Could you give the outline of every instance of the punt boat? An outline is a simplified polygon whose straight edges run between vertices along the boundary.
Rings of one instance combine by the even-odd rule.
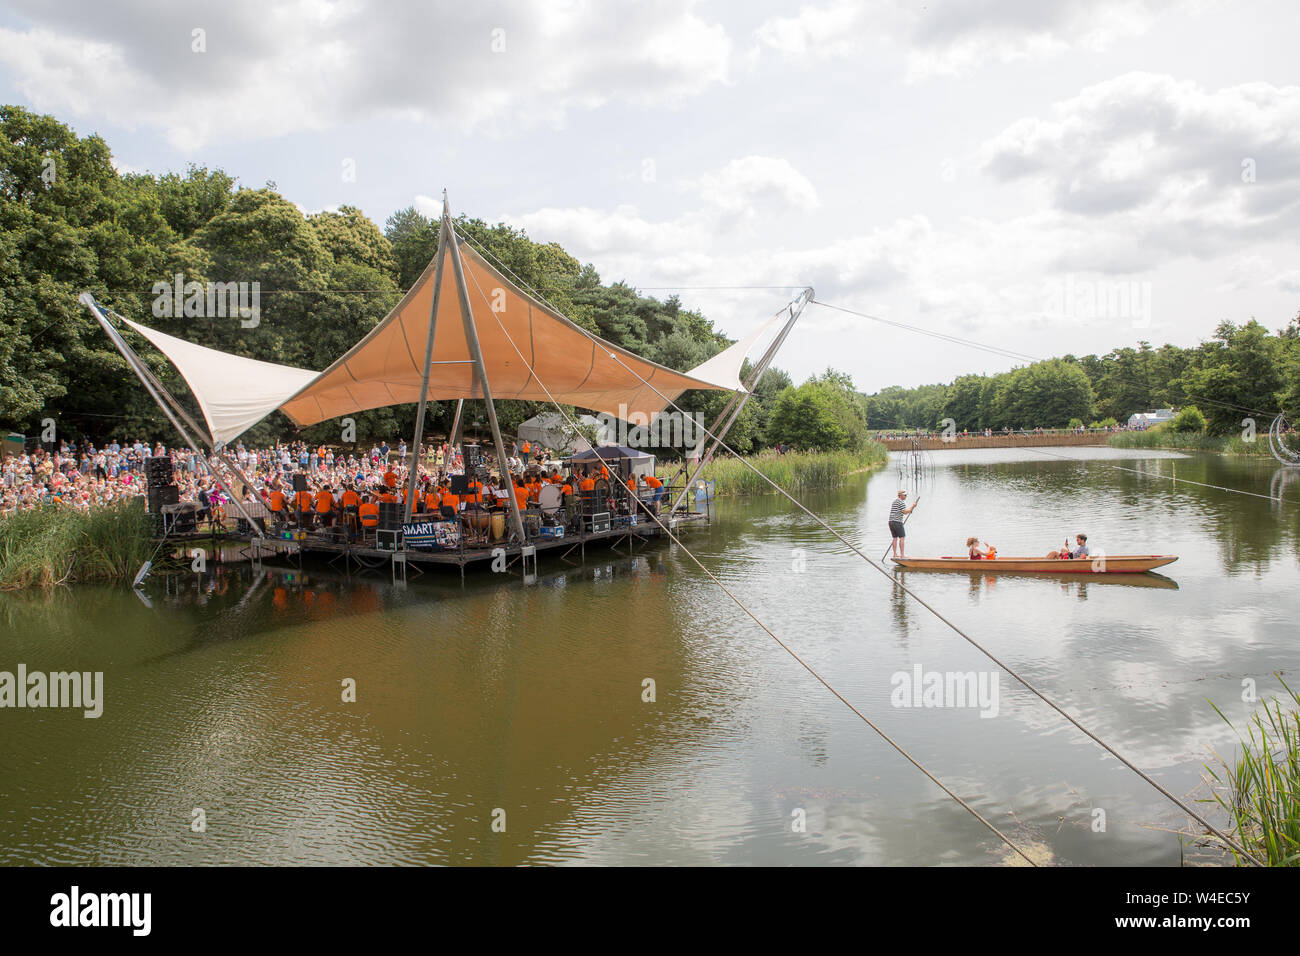
[[[1052,559],[1041,557],[998,557],[991,559],[972,559],[961,556],[949,556],[926,558],[893,558],[897,566],[911,570],[940,570],[991,573],[1005,572],[1012,573],[1083,574],[1128,574],[1146,572],[1178,561],[1177,555],[1097,555],[1075,559]]]

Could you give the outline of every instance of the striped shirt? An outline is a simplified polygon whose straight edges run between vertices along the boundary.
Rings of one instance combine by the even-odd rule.
[[[895,498],[891,506],[889,521],[895,521],[902,522],[904,518],[905,499]]]

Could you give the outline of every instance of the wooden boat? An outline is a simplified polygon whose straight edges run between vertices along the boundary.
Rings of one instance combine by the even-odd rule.
[[[993,559],[971,559],[967,557],[951,556],[932,558],[893,558],[897,566],[911,570],[942,570],[981,573],[1041,573],[1057,575],[1062,574],[1130,574],[1150,571],[1177,561],[1177,556],[1163,555],[1107,555],[1073,559],[1052,559],[1041,557],[997,557]]]

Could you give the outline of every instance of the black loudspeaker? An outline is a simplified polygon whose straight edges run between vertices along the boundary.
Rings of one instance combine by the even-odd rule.
[[[148,488],[147,497],[149,511],[156,514],[160,512],[162,507],[168,505],[176,505],[179,501],[179,490],[176,484],[167,484],[160,486],[152,486]]]
[[[451,493],[460,496],[464,496],[468,494],[469,490],[468,486],[469,479],[467,475],[450,475],[450,487]]]
[[[403,511],[404,505],[399,502],[379,502],[378,531],[400,531],[402,527]]]
[[[307,476],[302,473],[295,473],[292,477],[293,489],[295,493],[308,490]]]
[[[148,487],[153,488],[163,487],[172,483],[173,479],[173,463],[170,456],[158,456],[147,459],[145,468]]]

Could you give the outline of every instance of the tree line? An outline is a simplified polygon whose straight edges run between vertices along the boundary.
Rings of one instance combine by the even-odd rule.
[[[165,419],[77,297],[84,290],[120,314],[198,344],[253,358],[311,369],[325,369],[380,321],[421,274],[437,250],[438,222],[411,206],[390,216],[382,229],[354,206],[307,215],[269,183],[250,189],[221,170],[192,164],[184,173],[118,173],[107,143],[97,135],[81,137],[56,118],[5,105],[0,108],[0,425],[34,435],[52,418],[61,438],[177,440]],[[465,216],[456,219],[457,232],[584,329],[680,372],[699,364],[731,343],[702,313],[686,308],[676,296],[661,300],[640,294],[625,282],[609,283],[554,243],[534,243],[523,231]],[[866,404],[845,375],[829,372],[795,388],[786,372],[771,367],[732,428],[727,443],[742,453],[784,442],[793,447],[843,448],[865,441]],[[180,276],[187,282],[257,282],[261,307],[254,327],[233,317],[187,316],[156,294],[154,285]],[[336,420],[299,430],[278,411],[243,436],[248,444],[300,437],[311,442],[338,442],[342,428]],[[397,439],[414,428],[414,404],[355,414],[357,440]],[[689,392],[677,403],[709,424],[728,398],[721,391]],[[159,378],[179,397],[189,393],[174,369],[145,343],[133,342]],[[548,407],[549,403],[504,400],[497,407],[504,431]],[[451,425],[455,402],[430,403],[426,434],[445,434]],[[468,430],[486,430],[482,401],[465,403]]]
[[[1210,434],[1226,434],[1241,430],[1247,418],[1263,430],[1280,411],[1293,422],[1300,418],[1300,315],[1274,334],[1254,319],[1240,325],[1223,320],[1212,337],[1189,349],[1167,344],[1157,349],[1145,341],[1104,354],[1053,358],[993,375],[964,375],[947,384],[886,388],[866,397],[870,429],[938,429],[949,418],[958,430],[1052,427],[1127,421],[1132,414],[1162,408],[1198,408]]]

